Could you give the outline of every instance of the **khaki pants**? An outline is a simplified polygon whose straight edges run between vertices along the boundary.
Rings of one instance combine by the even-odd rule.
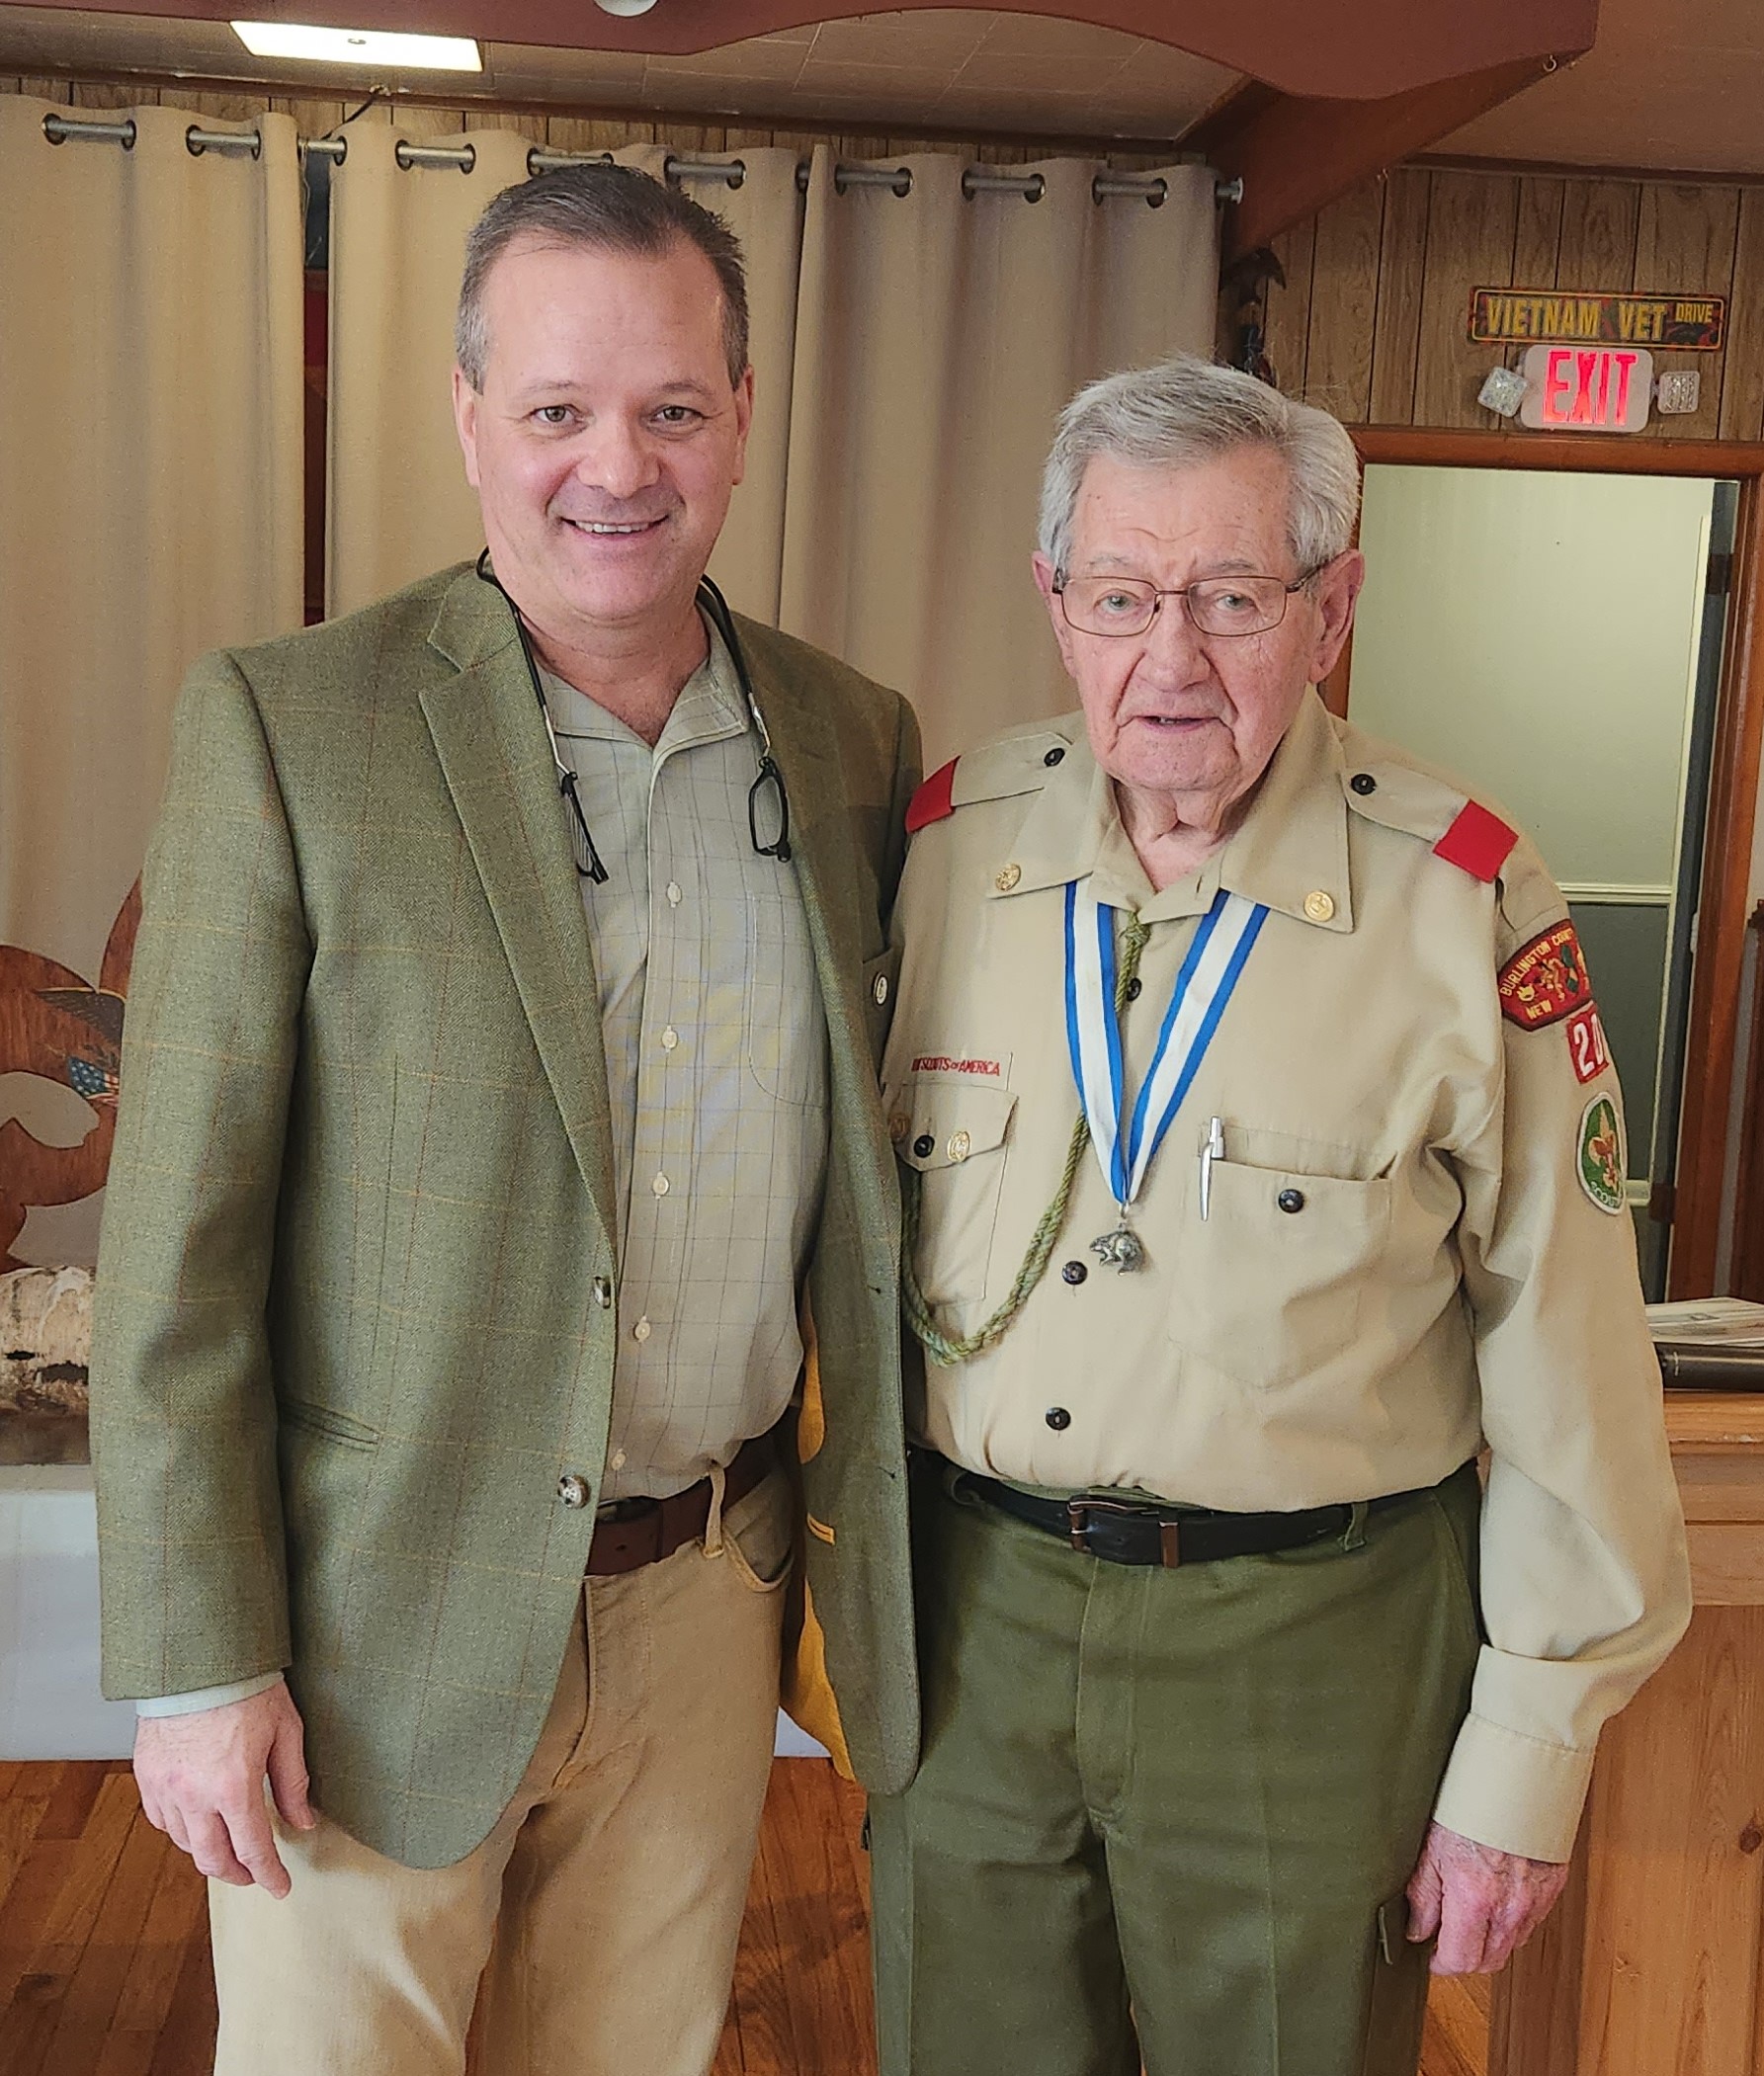
[[[874,1931],[883,2076],[1414,2076],[1426,1995],[1428,1949],[1406,1943],[1403,1895],[1467,1701],[1479,1641],[1474,1586],[1478,1492],[1472,1465],[1432,1493],[1366,1521],[1364,1533],[1282,1553],[1164,1569],[1122,1567],[1089,1556],[920,1470],[914,1529],[926,1739],[920,1773],[905,1795],[872,1802]]]
[[[700,2076],[712,2066],[724,2017],[774,1740],[783,1582],[791,1543],[789,1481],[778,1472],[666,1560],[619,1577],[589,1580],[548,1717],[518,1793],[487,1839],[459,1865],[414,1870],[369,1851],[329,1822],[302,1836],[276,1829],[294,1882],[288,1899],[210,1882],[210,1907],[219,2007],[218,2076],[458,2076],[481,1976],[485,2076]]]

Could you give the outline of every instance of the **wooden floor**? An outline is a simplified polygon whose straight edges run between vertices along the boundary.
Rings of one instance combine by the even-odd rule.
[[[0,2067],[3,2076],[207,2076],[215,2026],[203,1884],[186,1862],[141,1816],[131,1778],[121,1764],[42,1763],[0,1765]],[[733,1998],[714,2076],[874,2076],[866,1925],[867,1873],[859,1844],[862,1798],[819,1760],[784,1760],[775,1767],[737,1966]],[[1422,2076],[1484,2076],[1488,2026],[1486,1981],[1440,1984],[1429,2014]]]

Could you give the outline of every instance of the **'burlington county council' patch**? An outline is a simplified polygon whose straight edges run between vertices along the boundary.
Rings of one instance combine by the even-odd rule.
[[[1625,1186],[1627,1165],[1623,1128],[1617,1107],[1609,1095],[1596,1095],[1588,1104],[1581,1119],[1575,1168],[1583,1191],[1598,1208],[1619,1215],[1626,1207]]]
[[[1502,1015],[1510,1022],[1528,1031],[1554,1024],[1593,1001],[1591,984],[1572,921],[1564,918],[1520,949],[1501,970],[1497,983]]]

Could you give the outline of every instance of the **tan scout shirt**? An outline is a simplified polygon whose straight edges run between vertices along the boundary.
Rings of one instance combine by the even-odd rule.
[[[895,916],[905,955],[883,1077],[890,1131],[922,1194],[915,1270],[938,1328],[969,1334],[998,1307],[1055,1192],[1077,1110],[1064,1018],[1064,886],[1091,873],[1100,899],[1151,926],[1124,1030],[1128,1104],[1142,1081],[1183,955],[1221,885],[1271,910],[1225,1015],[1150,1170],[1133,1220],[1148,1259],[1135,1274],[1103,1266],[1087,1247],[1120,1219],[1089,1149],[1050,1265],[1004,1338],[965,1365],[929,1365],[914,1417],[922,1440],[970,1469],[1060,1492],[1127,1487],[1216,1509],[1292,1510],[1433,1484],[1488,1444],[1481,1595],[1487,1641],[1436,1810],[1442,1824],[1492,1846],[1542,1859],[1567,1859],[1600,1726],[1662,1660],[1689,1619],[1685,1547],[1627,1211],[1603,1209],[1578,1178],[1583,1120],[1617,1080],[1583,1044],[1578,1072],[1566,1021],[1523,1030],[1502,1016],[1496,976],[1567,908],[1533,848],[1522,838],[1491,884],[1434,853],[1466,795],[1306,700],[1239,828],[1193,878],[1152,891],[1075,716],[998,739],[956,766],[953,812],[914,836]],[[1200,1155],[1215,1118],[1225,1141],[1200,1215]]]
[[[798,1299],[828,1153],[827,1032],[796,869],[753,851],[746,807],[759,754],[731,658],[714,630],[710,656],[683,688],[654,749],[598,704],[547,674],[546,693],[564,758],[577,770],[582,809],[609,876],[603,883],[581,879],[598,980],[620,1221],[620,1323],[604,1497],[666,1496],[696,1481],[782,1418],[802,1364]]]

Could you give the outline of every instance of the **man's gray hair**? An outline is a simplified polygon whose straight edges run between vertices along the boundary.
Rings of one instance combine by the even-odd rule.
[[[496,260],[515,239],[528,238],[541,245],[574,247],[641,257],[662,257],[682,242],[697,247],[712,264],[721,289],[723,343],[731,386],[738,385],[747,365],[749,323],[744,265],[739,242],[721,219],[686,195],[636,169],[613,164],[585,164],[551,171],[505,189],[491,201],[468,235],[456,323],[456,361],[475,391],[482,392],[490,342],[483,306],[484,285]]]
[[[1101,378],[1079,391],[1061,414],[1042,481],[1038,545],[1062,576],[1067,572],[1074,512],[1089,461],[1105,455],[1135,465],[1182,467],[1245,447],[1266,446],[1285,459],[1291,477],[1287,537],[1299,570],[1309,572],[1351,545],[1361,491],[1354,445],[1340,422],[1324,410],[1298,403],[1244,373],[1186,356]]]

